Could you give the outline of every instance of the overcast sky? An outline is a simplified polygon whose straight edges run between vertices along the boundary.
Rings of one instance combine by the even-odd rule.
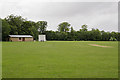
[[[82,3],[83,0],[74,0],[74,3],[73,0],[60,0],[62,1],[58,0],[57,1],[53,0],[43,0],[45,1],[39,0],[0,0],[0,18],[4,18],[9,15],[11,14],[23,16],[21,17],[26,18],[28,19],[26,20],[39,21],[43,20],[48,22],[48,25],[47,30],[57,30],[57,27],[60,23],[65,21],[71,24],[71,25],[75,30],[79,30],[83,24],[87,24],[88,25],[88,29],[90,30],[93,28],[98,28],[99,30],[112,31],[118,31],[118,3],[112,0],[106,0],[106,2],[99,2],[101,0],[98,0],[98,2],[93,2],[96,1],[94,0],[92,2],[88,2],[88,0],[84,0]]]

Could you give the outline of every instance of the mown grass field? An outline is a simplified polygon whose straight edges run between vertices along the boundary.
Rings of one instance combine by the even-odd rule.
[[[2,45],[2,62],[3,60],[2,67],[2,77],[5,78],[117,78],[118,76],[118,42],[102,41],[49,41],[45,42],[3,42]],[[92,46],[88,44],[94,44],[106,46],[112,46],[110,47],[104,47]]]

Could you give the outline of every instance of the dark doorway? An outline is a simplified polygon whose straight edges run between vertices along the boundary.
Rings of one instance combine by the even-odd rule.
[[[21,38],[18,39],[21,40]]]
[[[24,38],[23,36],[22,41],[25,41],[25,37]]]

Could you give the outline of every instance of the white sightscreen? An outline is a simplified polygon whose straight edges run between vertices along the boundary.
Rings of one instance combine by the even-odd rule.
[[[39,35],[39,41],[46,41],[46,35]]]

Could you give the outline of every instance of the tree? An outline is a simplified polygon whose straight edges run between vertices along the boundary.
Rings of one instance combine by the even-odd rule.
[[[74,33],[75,31],[72,26],[71,28],[71,33]]]
[[[14,16],[13,14],[9,16],[4,19],[11,25],[11,30],[10,34],[22,34],[22,30],[21,30],[23,22],[26,20],[20,16]]]
[[[74,41],[76,38],[75,33],[75,29],[74,31],[73,27],[71,27],[70,38],[72,39],[69,39]]]
[[[102,41],[109,41],[110,37],[109,33],[110,35],[110,32],[106,32],[102,31],[101,34],[102,32]]]
[[[115,39],[118,40],[118,33],[116,32],[111,32],[110,35],[115,41]]]
[[[39,34],[38,30],[39,26],[37,25],[38,24],[32,21],[25,21],[25,23],[24,21],[21,29],[22,30],[22,34],[32,35],[35,40],[39,39],[38,38],[38,34]]]
[[[39,34],[38,30],[39,26],[38,27],[37,23],[30,21],[31,26],[30,29],[31,33],[30,34],[35,38],[33,39],[38,40],[38,36]]]
[[[37,23],[39,27],[38,31],[39,31],[40,34],[45,34],[45,33],[47,26],[47,22],[45,21],[38,21]]]
[[[46,31],[46,39],[49,40],[56,40],[56,33],[53,31]]]
[[[118,41],[120,41],[120,33],[118,33]]]
[[[82,31],[87,31],[87,25],[85,24],[86,25],[82,25]]]
[[[2,40],[6,40],[8,37],[8,35],[32,35],[35,40],[39,39],[38,38],[38,35],[41,34],[46,34],[47,41],[48,40],[72,40],[70,41],[77,40],[84,40],[88,41],[89,40],[94,41],[99,40],[106,41],[113,40],[111,41],[120,40],[120,33],[118,32],[111,32],[99,31],[99,29],[94,29],[94,28],[90,31],[87,30],[87,25],[82,25],[80,30],[79,31],[75,31],[72,26],[71,28],[70,25],[68,22],[63,22],[58,25],[58,31],[46,31],[47,26],[47,22],[45,21],[40,21],[36,22],[32,21],[28,21],[20,16],[17,16],[11,15],[5,18],[5,19],[1,19],[0,21],[2,20],[2,32],[0,31],[0,36],[1,34],[2,33]],[[0,29],[1,30],[1,26]],[[70,32],[69,30],[70,28]]]
[[[60,23],[58,26],[58,31],[61,32],[68,32],[69,30],[70,24],[67,22],[62,22],[64,23]]]
[[[38,29],[34,26],[33,25],[30,29],[31,31],[31,35],[35,38],[33,39],[38,40],[38,36],[39,34]]]
[[[112,37],[111,36],[109,40],[112,41],[117,41],[117,39]]]
[[[91,30],[89,37],[90,35],[90,40],[96,41],[100,41],[101,39],[101,32],[97,29],[92,28],[92,32]]]
[[[10,33],[10,27],[9,23],[5,20],[2,20],[2,40],[5,41],[6,41]]]

